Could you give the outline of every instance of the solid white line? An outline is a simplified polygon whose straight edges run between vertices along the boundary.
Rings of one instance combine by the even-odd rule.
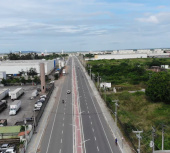
[[[97,145],[97,149],[99,153],[99,149]]]
[[[73,91],[72,97],[72,123],[74,126],[74,106],[73,102],[74,94],[75,93]],[[72,92],[73,90],[74,91],[73,84],[73,57],[72,60],[72,69],[71,73],[72,72],[71,82],[72,88]],[[73,153],[74,153],[74,149],[75,143],[74,145],[75,141],[74,143],[75,138],[75,134],[74,131],[75,133],[74,128],[72,125],[72,129],[73,133],[72,132],[73,136]]]

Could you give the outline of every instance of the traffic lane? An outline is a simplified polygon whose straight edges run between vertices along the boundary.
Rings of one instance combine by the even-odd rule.
[[[97,143],[96,144],[97,139],[96,141],[96,136],[94,132],[95,131],[93,127],[91,119],[91,115],[89,111],[89,107],[88,107],[86,98],[83,88],[85,87],[83,87],[81,79],[79,79],[79,89],[80,101],[80,105],[82,113],[81,115],[82,117],[83,130],[84,134],[85,144],[86,152],[97,152],[99,151],[99,147]]]
[[[88,87],[87,89],[85,84],[83,85],[82,85],[84,89],[83,90],[84,93],[86,93],[86,99],[90,99],[86,101],[88,102],[89,113],[90,111],[92,115],[92,120],[94,123],[94,127],[97,129],[96,132],[99,137],[102,137],[100,138],[97,139],[102,140],[99,145],[99,146],[102,146],[103,142],[109,142],[107,143],[108,147],[106,147],[106,143],[103,147],[101,147],[101,151],[106,151],[107,148],[110,148],[110,150],[114,150],[114,152],[120,152],[119,148],[114,144],[114,139],[112,134],[105,119],[104,118],[104,117],[100,108],[96,100],[94,95],[92,94],[92,90],[89,91],[91,92],[88,92]],[[102,130],[104,133],[101,134],[105,134],[103,136],[99,133],[101,133]],[[106,139],[106,141],[103,141],[103,137],[107,138]],[[102,150],[104,147],[105,149],[106,150]],[[100,129],[100,131],[98,127],[102,128]],[[87,91],[89,94],[88,96]],[[93,101],[91,99],[92,97]],[[94,100],[94,105],[93,103]],[[95,108],[94,106],[95,104]],[[97,109],[97,113],[96,111]]]
[[[94,152],[105,152],[109,153],[112,152],[112,151],[109,145],[103,130],[101,126],[101,124],[98,118],[98,115],[91,101],[90,105],[91,103],[91,106],[89,106],[89,101],[92,99],[86,98],[85,99],[84,94],[81,90],[81,88],[80,87],[79,90],[80,94],[82,92],[80,100],[80,104],[82,112],[82,118],[84,133],[85,140],[91,139],[90,140],[90,141],[94,141],[92,146],[92,144],[91,143],[87,142],[86,145],[86,149],[88,153],[89,150],[89,152],[93,151]]]

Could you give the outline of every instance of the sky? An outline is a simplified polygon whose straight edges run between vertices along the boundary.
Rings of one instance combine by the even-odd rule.
[[[0,53],[6,52],[7,53],[14,51],[43,51],[52,52],[64,50],[65,51],[91,51],[106,50],[129,49],[163,48],[170,48],[170,0],[0,0]]]

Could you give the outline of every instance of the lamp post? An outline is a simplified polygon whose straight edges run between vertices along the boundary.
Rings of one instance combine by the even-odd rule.
[[[36,125],[35,112],[34,108],[33,110],[33,116],[34,126],[34,130],[35,132]]]
[[[111,101],[115,103],[115,118],[116,128],[116,132],[117,130],[117,106],[120,106],[118,104],[119,100],[113,100]]]
[[[26,126],[27,122],[25,117],[24,121],[25,129],[25,138],[27,141],[27,135]]]

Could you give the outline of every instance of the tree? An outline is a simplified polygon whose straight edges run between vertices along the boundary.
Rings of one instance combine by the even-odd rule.
[[[6,85],[7,81],[3,78],[1,82],[2,84]]]
[[[153,73],[152,76],[148,82],[148,83],[145,94],[153,101],[156,102],[160,101],[167,102],[169,101],[170,103],[170,75],[168,73],[164,72],[159,72],[161,73]]]
[[[29,77],[30,76],[34,76],[37,75],[37,72],[35,68],[30,68],[27,73]]]

